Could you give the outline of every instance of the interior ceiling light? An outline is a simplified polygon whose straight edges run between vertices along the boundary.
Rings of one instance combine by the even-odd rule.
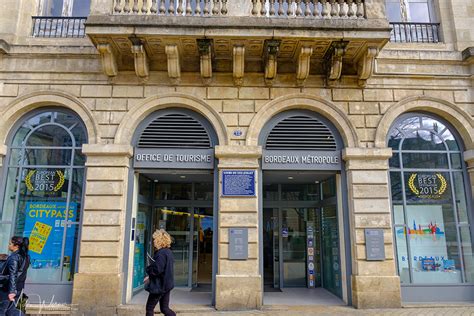
[[[181,179],[185,179],[187,177],[183,175],[180,176]]]
[[[295,178],[291,176],[288,176],[288,177],[289,180],[293,180]]]

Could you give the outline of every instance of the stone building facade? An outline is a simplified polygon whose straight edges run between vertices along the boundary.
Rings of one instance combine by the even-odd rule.
[[[63,297],[63,302],[77,304],[81,310],[115,314],[118,306],[129,303],[141,284],[135,279],[148,248],[150,231],[160,227],[171,229],[171,219],[185,212],[189,223],[203,223],[209,217],[210,247],[201,245],[206,236],[199,227],[180,229],[188,238],[182,254],[184,286],[195,286],[193,253],[207,253],[213,258],[209,276],[215,307],[220,310],[260,308],[265,302],[266,277],[274,288],[294,282],[303,287],[324,287],[357,308],[399,307],[405,302],[474,300],[473,221],[472,195],[474,152],[473,48],[474,40],[472,1],[440,0],[428,3],[436,18],[425,24],[405,18],[412,2],[399,2],[405,22],[389,23],[383,0],[301,1],[196,1],[176,1],[176,8],[167,1],[133,1],[91,0],[85,28],[78,1],[3,0],[0,6],[0,152],[2,159],[2,250],[14,233],[32,237],[38,265],[32,267],[30,290]],[[192,178],[193,193],[201,181],[210,184],[209,213],[167,206],[152,206],[139,221],[141,190],[148,184],[153,190],[172,194],[160,183],[174,185],[169,175]],[[318,195],[318,202],[304,206],[304,224],[294,224],[284,209],[267,216],[276,218],[271,235],[279,250],[266,248],[266,218],[267,201],[272,184],[280,191],[292,186],[292,179],[303,189],[288,197],[308,201],[308,191]],[[187,118],[176,126],[164,125],[178,133],[192,122],[207,132],[208,146],[197,149],[185,139],[166,146],[173,136],[161,140],[151,126],[167,115]],[[297,118],[323,125],[327,138],[309,137],[310,130],[287,129],[286,143],[276,136],[274,148],[268,140],[280,122]],[[249,194],[225,193],[224,174],[229,182],[236,178],[225,171],[251,171]],[[189,165],[184,161],[167,164],[155,155],[194,155],[204,149],[211,150],[210,165]],[[230,230],[243,228],[248,233],[244,260],[232,260]],[[322,194],[324,190],[334,191],[336,221],[322,227]],[[333,245],[323,251],[324,239],[315,254],[328,259],[313,260],[313,228],[321,238],[323,228],[337,230]],[[384,250],[368,244],[368,235],[382,232]],[[63,214],[54,219],[38,220],[31,212],[41,210]],[[315,157],[311,166],[295,165],[290,159],[303,159],[301,153]],[[338,166],[317,163],[334,151]],[[137,153],[148,154],[149,165],[138,165]],[[400,138],[412,140],[412,147],[396,147]],[[159,147],[145,141],[143,134],[163,142]],[[271,273],[264,257],[274,250]],[[279,163],[263,163],[269,154],[279,158]],[[206,170],[206,181],[200,179],[198,170]],[[366,255],[374,252],[383,257],[373,260]],[[325,148],[327,139],[333,139],[335,147]],[[418,240],[427,228],[428,240]],[[283,261],[276,267],[276,251]],[[53,238],[60,246],[47,246]],[[327,285],[336,274],[332,290]],[[68,132],[63,135],[48,125]],[[292,210],[301,207],[285,202]],[[338,268],[325,272],[327,265]]]

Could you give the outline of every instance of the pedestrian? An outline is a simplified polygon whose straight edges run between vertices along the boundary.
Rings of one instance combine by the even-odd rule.
[[[156,250],[150,264],[146,269],[147,276],[145,279],[145,290],[149,292],[148,299],[146,305],[146,316],[154,316],[154,309],[159,301],[160,307],[160,311],[166,316],[176,316],[175,312],[169,308],[170,293],[174,286],[174,259],[170,248],[172,241],[171,237],[164,229],[159,229],[154,232],[153,237],[153,245]]]
[[[27,275],[27,270],[30,264],[30,258],[28,254],[29,240],[27,237],[21,237],[15,236],[10,239],[8,248],[11,252],[3,266],[1,271],[2,281],[0,291],[0,296],[1,300],[0,307],[0,315],[15,316],[25,315],[25,307],[27,298],[23,291]]]

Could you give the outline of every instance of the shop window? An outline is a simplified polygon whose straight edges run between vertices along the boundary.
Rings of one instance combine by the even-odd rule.
[[[394,155],[390,162],[390,175],[393,221],[399,275],[403,284],[456,284],[473,282],[474,268],[471,222],[472,214],[466,192],[469,192],[468,182],[465,165],[461,158],[461,147],[451,129],[438,119],[421,114],[410,114],[401,118],[392,128],[389,134],[388,145],[393,149]]]
[[[28,282],[40,284],[56,284],[72,282],[76,268],[79,228],[81,215],[84,178],[84,158],[81,148],[87,138],[84,126],[76,115],[66,111],[53,111],[49,110],[38,113],[25,119],[17,129],[10,142],[3,182],[3,206],[0,211],[1,215],[0,228],[0,249],[6,250],[11,235],[25,236],[30,238],[31,267],[28,273]]]

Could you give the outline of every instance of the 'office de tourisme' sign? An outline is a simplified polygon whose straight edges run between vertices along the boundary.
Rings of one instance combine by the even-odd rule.
[[[133,158],[134,166],[136,168],[162,168],[185,169],[214,169],[214,149],[158,149],[136,148]]]

